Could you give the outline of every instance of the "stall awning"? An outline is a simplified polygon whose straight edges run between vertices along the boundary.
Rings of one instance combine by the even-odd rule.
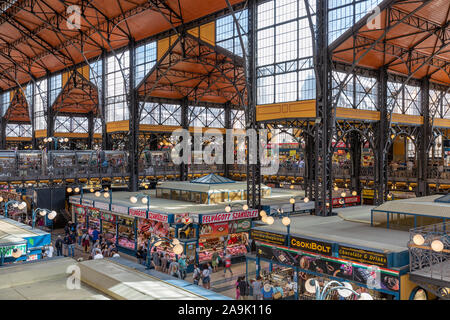
[[[245,103],[245,89],[246,85],[243,59],[222,48],[210,44],[190,34],[177,38],[174,43],[155,65],[147,76],[138,86],[138,92],[140,100],[145,101],[152,97],[181,100],[185,98],[190,101],[216,103],[223,104],[229,102],[233,105],[242,107]]]
[[[379,6],[381,12],[378,18],[372,19],[371,13],[364,17],[350,29],[330,45],[330,50],[335,61],[343,62],[369,68],[376,69],[386,67],[389,72],[404,75],[411,75],[417,79],[428,77],[433,81],[446,85],[450,84],[450,30],[449,26],[450,18],[450,2],[446,0],[423,1],[385,0]]]

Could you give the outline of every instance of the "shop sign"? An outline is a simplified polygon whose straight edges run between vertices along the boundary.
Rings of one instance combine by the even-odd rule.
[[[387,262],[387,257],[385,254],[376,252],[353,248],[343,246],[339,246],[338,252],[340,257],[353,261],[370,264],[371,265],[375,265],[383,267],[387,267],[388,263]]]
[[[126,215],[128,215],[128,207],[112,204],[111,207],[111,211],[114,212],[120,213]]]
[[[380,268],[374,272],[376,266],[367,264],[357,263],[339,258],[330,257],[318,254],[309,253],[302,250],[296,250],[282,246],[265,243],[257,242],[256,250],[258,257],[294,267],[299,267],[301,273],[307,271],[315,273],[325,277],[335,277],[343,280],[340,281],[351,281],[370,286],[375,289],[380,289],[392,291],[399,291],[399,271]]]
[[[229,224],[228,227],[229,233],[235,233],[246,232],[250,230],[251,228],[251,219],[244,219],[246,220],[242,220],[232,221],[227,224]]]
[[[94,201],[92,200],[86,199],[82,199],[81,203],[83,206],[92,207],[94,206]]]
[[[80,202],[80,199],[78,198],[73,197],[69,197],[69,203],[74,204],[78,204],[79,206]]]
[[[115,222],[116,218],[116,216],[114,215],[102,212],[101,211],[101,216],[102,220],[110,222]]]
[[[259,240],[264,242],[282,245],[286,244],[285,243],[286,236],[281,234],[272,233],[270,232],[252,229],[250,233],[250,238],[255,241]]]
[[[148,218],[149,220],[153,220],[168,223],[166,222],[170,222],[169,220],[169,216],[165,214],[164,214],[149,212],[148,214]]]
[[[332,244],[330,243],[319,241],[302,238],[291,236],[290,239],[290,247],[299,249],[324,255],[331,256],[332,254]]]
[[[130,208],[129,211],[129,215],[145,219],[147,218],[147,211],[142,209],[138,209]]]
[[[216,237],[227,236],[228,234],[228,226],[229,228],[228,222],[223,222],[225,223],[206,224],[202,225],[200,229],[200,237]]]
[[[104,210],[109,210],[110,208],[109,203],[107,203],[95,201],[95,206],[93,207]]]
[[[253,218],[258,217],[258,210],[253,210],[239,211],[227,213],[222,213],[206,215],[202,215],[201,218],[201,223],[204,224],[222,222],[234,220]]]

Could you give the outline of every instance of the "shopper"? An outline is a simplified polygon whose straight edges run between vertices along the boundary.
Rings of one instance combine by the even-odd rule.
[[[262,300],[261,285],[261,277],[259,276],[257,276],[256,280],[252,282],[253,294],[253,299],[256,300]]]
[[[95,226],[94,229],[92,233],[92,242],[95,243],[96,243],[99,238],[99,232]]]
[[[155,270],[158,271],[160,270],[161,266],[161,261],[160,256],[156,248],[153,249],[152,258],[152,264]]]
[[[120,256],[118,252],[118,249],[116,248],[114,249],[113,249],[112,253],[112,257],[115,258],[121,257]]]
[[[196,285],[200,284],[199,283],[199,281],[201,277],[201,273],[202,273],[200,269],[197,264],[194,264],[193,279],[193,283]]]
[[[63,240],[63,254],[66,258],[68,255],[68,250],[70,249],[68,249],[70,237],[69,233],[66,233]]]
[[[240,298],[243,300],[248,300],[249,292],[249,284],[247,280],[246,281],[245,276],[241,276],[241,279],[238,284],[240,293]]]
[[[143,245],[141,245],[137,251],[136,254],[137,260],[138,258],[138,263],[141,264],[145,264],[145,260],[143,260]]]
[[[52,243],[50,243],[46,248],[45,253],[45,257],[51,258],[53,257],[54,249]]]
[[[95,255],[93,257],[94,260],[99,259],[103,259],[104,257],[101,252],[100,249],[95,249]]]
[[[162,253],[161,260],[161,271],[165,273],[167,273],[167,263],[168,261],[166,253],[162,252],[161,255]]]
[[[90,242],[89,235],[85,230],[81,238],[82,247],[83,246],[84,248],[84,252],[87,253],[90,245]]]
[[[204,288],[209,289],[210,289],[210,269],[209,269],[207,264],[206,263],[203,267],[202,276],[202,283]]]
[[[233,273],[231,267],[231,256],[230,254],[226,254],[225,256],[224,254],[224,264],[225,262],[224,269],[224,277],[226,277],[226,273],[228,269],[231,274],[231,278],[233,275]]]
[[[262,296],[264,301],[265,300],[273,300],[273,296],[274,292],[272,286],[268,283],[266,283],[261,290]]]
[[[217,270],[219,262],[219,254],[214,246],[213,251],[212,257],[212,261],[211,263],[213,268],[213,272],[217,272]]]
[[[75,232],[73,232],[69,235],[68,244],[68,256],[72,256],[72,259],[74,256],[74,247],[76,240],[76,236]]]
[[[241,276],[239,276],[237,280],[234,285],[235,285],[235,300],[240,300],[240,289],[239,284],[241,280]]]
[[[177,278],[181,278],[179,263],[177,262],[176,258],[173,258],[170,263],[169,268],[169,275],[170,275]]]
[[[57,252],[57,256],[61,256],[63,255],[62,251],[63,247],[63,241],[60,234],[59,236],[58,234],[58,237],[55,243],[55,245]]]
[[[185,255],[181,255],[179,259],[178,260],[179,267],[181,278],[182,279],[184,280],[186,277],[186,270],[187,266],[186,265],[186,259]]]

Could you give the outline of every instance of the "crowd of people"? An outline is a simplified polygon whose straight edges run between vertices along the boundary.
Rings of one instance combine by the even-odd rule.
[[[172,257],[168,254],[166,248],[159,252],[155,246],[152,251],[151,255],[147,257],[148,253],[145,245],[141,245],[137,251],[136,256],[138,258],[138,262],[145,265],[150,264],[150,268],[160,272],[166,273],[174,277],[185,280],[187,273],[187,267],[186,256],[183,254]],[[149,261],[146,259],[149,258]]]
[[[42,253],[43,257],[52,257],[56,248],[56,256],[75,257],[75,245],[77,244],[82,247],[84,253],[89,253],[88,259],[99,259],[109,257],[120,257],[118,250],[114,242],[107,238],[95,228],[91,234],[80,224],[69,222],[64,229],[64,236],[58,235],[53,248],[53,243],[51,243],[42,249]]]

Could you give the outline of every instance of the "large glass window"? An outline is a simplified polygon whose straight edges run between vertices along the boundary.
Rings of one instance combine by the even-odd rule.
[[[6,136],[9,137],[31,137],[32,135],[32,130],[31,125],[27,124],[12,124],[8,123],[6,126]]]
[[[127,98],[127,93],[129,73],[129,51],[127,50],[117,54],[117,57],[111,56],[107,58],[106,67],[106,110],[107,122],[121,121],[129,119],[129,111],[126,96]]]
[[[177,126],[181,125],[181,109],[180,105],[165,104],[153,103],[145,103],[142,112],[140,122],[141,124],[162,125],[168,125]]]
[[[35,89],[34,102],[34,112],[35,130],[42,130],[46,129],[47,125],[47,120],[45,114],[47,107],[47,79],[42,79],[36,83]]]
[[[66,133],[70,132],[81,133],[88,133],[88,119],[84,117],[73,117],[61,116],[57,116],[55,119],[55,132],[61,132]]]
[[[247,9],[235,12],[235,16],[238,22],[240,30],[237,28],[232,15],[228,15],[217,19],[216,24],[216,44],[222,47],[239,56],[243,56],[241,42],[240,44],[239,33],[240,33],[243,39],[244,45],[247,51],[247,44],[248,20]]]
[[[388,82],[388,97],[387,102],[389,111],[395,113],[413,115],[421,115],[421,111],[420,102],[421,96],[420,87],[416,86],[407,85],[403,86],[401,83],[393,82]]]
[[[57,74],[50,77],[50,105],[52,105],[61,91],[62,89],[62,78],[61,74]]]
[[[257,12],[257,74],[258,104],[266,104],[311,99],[315,98],[315,79],[312,60],[312,40],[307,12],[304,5],[304,1],[294,0],[273,0],[258,5]],[[315,10],[311,7],[312,20],[315,24]]]
[[[157,57],[157,46],[156,42],[151,42],[140,46],[136,48],[136,71],[135,69],[136,75],[136,87],[140,83],[143,78],[150,72],[151,68],[155,65]]]

